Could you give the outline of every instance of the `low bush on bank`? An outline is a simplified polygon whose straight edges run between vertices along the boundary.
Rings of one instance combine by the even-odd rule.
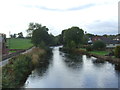
[[[2,68],[2,87],[5,88],[14,88],[21,84],[21,82],[25,81],[22,79],[26,77],[25,76],[29,74],[31,72],[32,68],[32,60],[29,56],[25,55],[20,55],[16,57],[15,57],[11,59],[10,59],[9,63]]]
[[[93,47],[91,46],[87,46],[86,49],[88,51],[93,51]]]
[[[18,87],[25,82],[26,78],[31,72],[38,63],[41,57],[42,58],[44,56],[45,52],[45,50],[39,48],[35,48],[30,52],[29,53],[22,55],[24,54],[22,54],[11,59],[10,59],[8,64],[2,67],[2,87],[5,88],[14,88]]]
[[[105,50],[106,45],[103,41],[99,40],[97,42],[96,40],[93,44],[93,49],[95,50],[99,50],[100,51]]]
[[[26,54],[32,58],[32,64],[35,66],[33,67],[37,66],[38,62],[39,62],[40,58],[42,58],[46,53],[44,49],[37,48],[33,48],[31,52],[30,52]]]
[[[117,58],[120,58],[120,46],[116,46],[115,51],[114,53]]]

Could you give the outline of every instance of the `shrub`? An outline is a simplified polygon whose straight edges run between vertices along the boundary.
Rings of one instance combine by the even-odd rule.
[[[120,46],[116,46],[115,51],[115,56],[118,58],[120,58]]]
[[[87,46],[86,49],[88,51],[92,51],[93,50],[92,46]]]
[[[103,41],[99,40],[97,42],[96,40],[93,44],[93,48],[96,50],[104,50],[106,46],[106,45]]]
[[[11,59],[10,58],[9,64],[5,65],[2,69],[3,69],[2,72],[2,87],[5,88],[14,88],[18,86],[23,80],[27,74],[31,72],[32,69],[32,65],[31,60],[32,62],[31,58],[26,55],[20,55],[15,57]]]

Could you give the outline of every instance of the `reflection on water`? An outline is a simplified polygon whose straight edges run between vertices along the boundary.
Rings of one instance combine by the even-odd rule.
[[[65,63],[69,68],[78,69],[79,68],[83,68],[81,67],[83,63],[82,59],[83,60],[81,55],[75,54],[65,54],[65,60],[64,58]]]
[[[115,69],[120,67],[113,64],[97,59],[96,58],[84,55],[74,54],[68,53],[64,53],[59,51],[59,47],[55,47],[54,49],[53,47],[53,53],[52,57],[47,58],[41,62],[40,63],[40,64],[32,73],[28,78],[24,86],[22,87],[29,88],[118,88],[118,81],[119,73],[120,71],[116,71]]]

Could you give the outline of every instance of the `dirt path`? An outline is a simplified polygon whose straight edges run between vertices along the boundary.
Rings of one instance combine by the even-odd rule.
[[[5,59],[5,60],[0,62],[0,67],[1,67],[7,64],[9,60],[13,57],[15,56],[13,56],[7,59]],[[31,51],[32,51],[33,48],[36,48],[34,47],[31,48],[29,49],[24,52],[20,53],[23,54],[27,53]]]

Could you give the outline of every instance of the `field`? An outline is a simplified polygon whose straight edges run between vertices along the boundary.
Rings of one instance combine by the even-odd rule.
[[[25,49],[29,48],[33,46],[33,44],[32,44],[30,39],[21,39],[17,38],[13,38],[11,39],[7,39],[7,44],[9,49]]]

